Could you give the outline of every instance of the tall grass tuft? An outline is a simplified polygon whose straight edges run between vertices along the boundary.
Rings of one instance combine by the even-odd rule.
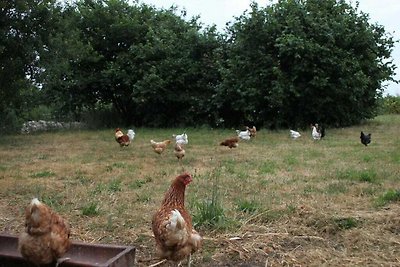
[[[211,196],[204,201],[196,203],[195,204],[197,211],[194,215],[193,218],[196,225],[203,226],[211,228],[225,228],[226,216],[223,208],[220,201],[219,184],[219,178],[220,174],[218,171],[218,175],[214,175],[211,188]],[[213,175],[214,171],[210,174]]]
[[[340,228],[338,229],[346,230],[357,227],[358,225],[358,221],[356,219],[349,217],[347,218],[340,218],[334,219],[335,224]]]
[[[383,206],[391,202],[395,202],[400,201],[400,190],[395,190],[391,189],[389,190],[381,196],[377,198],[375,203],[377,207]]]
[[[98,203],[92,202],[87,204],[81,208],[82,214],[82,215],[89,216],[94,216],[99,214],[99,208],[97,204]]]

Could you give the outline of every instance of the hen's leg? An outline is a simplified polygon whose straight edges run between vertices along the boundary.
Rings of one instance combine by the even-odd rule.
[[[188,265],[186,266],[190,267],[191,265],[191,254],[189,254],[188,257],[188,264],[187,262]]]

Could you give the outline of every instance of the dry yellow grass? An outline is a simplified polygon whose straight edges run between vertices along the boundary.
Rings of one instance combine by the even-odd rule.
[[[235,134],[234,130],[188,129],[189,143],[181,166],[174,155],[171,145],[163,155],[154,154],[149,141],[170,138],[178,129],[136,129],[136,137],[129,147],[122,148],[115,142],[113,130],[46,133],[31,135],[2,136],[0,143],[0,231],[16,234],[23,229],[23,209],[32,197],[38,197],[67,218],[72,226],[72,239],[88,242],[132,245],[137,248],[137,266],[146,266],[156,262],[155,246],[150,227],[151,216],[158,207],[171,180],[184,169],[192,173],[195,179],[187,191],[187,205],[193,216],[198,213],[198,205],[211,198],[212,188],[217,188],[219,200],[226,218],[213,227],[196,226],[205,239],[203,250],[194,255],[194,266],[266,266],[345,266],[400,266],[400,202],[389,202],[384,205],[376,205],[377,201],[388,189],[400,190],[400,116],[379,116],[364,125],[340,129],[327,129],[326,140],[314,142],[308,129],[299,140],[290,140],[288,131],[274,131],[260,130],[256,138],[248,142],[243,141],[234,149],[218,146],[220,141]],[[372,133],[372,144],[366,148],[360,143],[359,136],[361,130]]]

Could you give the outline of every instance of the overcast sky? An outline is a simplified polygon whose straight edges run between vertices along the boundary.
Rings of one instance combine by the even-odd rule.
[[[174,5],[186,9],[188,18],[193,16],[200,15],[200,21],[207,25],[216,24],[218,29],[222,32],[227,22],[232,21],[235,16],[239,16],[250,6],[251,0],[140,0],[140,2],[153,5],[159,8],[168,8]],[[400,28],[400,1],[396,0],[359,0],[359,9],[365,13],[370,14],[370,23],[377,23],[385,27],[386,32],[391,33],[395,40],[399,40],[400,36],[398,28]],[[400,44],[397,43],[392,53],[393,61],[398,68],[396,71],[395,79],[400,80]],[[400,84],[389,83],[385,92],[394,95],[400,95]],[[271,0],[256,0],[260,7],[264,7]]]

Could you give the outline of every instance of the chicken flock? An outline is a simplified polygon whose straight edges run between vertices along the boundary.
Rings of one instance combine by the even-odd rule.
[[[159,209],[152,217],[151,225],[159,255],[162,261],[152,266],[160,264],[164,261],[171,260],[177,262],[187,259],[187,266],[191,265],[191,255],[201,248],[203,238],[193,227],[191,216],[185,206],[185,194],[186,188],[193,180],[193,176],[186,171],[174,179],[166,193]],[[23,258],[37,266],[58,263],[70,260],[66,257],[63,257],[71,246],[70,235],[70,227],[67,221],[45,204],[34,198],[25,209],[25,230],[19,235],[18,248]],[[246,126],[244,130],[235,130],[237,135],[227,138],[218,144],[221,146],[225,146],[231,149],[238,147],[241,140],[248,141],[256,137],[257,131],[255,125],[251,128]],[[174,134],[171,136],[175,139],[174,154],[180,163],[186,154],[185,147],[188,143],[188,136],[186,132],[178,135]],[[130,128],[125,135],[118,127],[115,131],[115,140],[122,147],[127,147],[134,139],[136,133]],[[172,142],[169,138],[158,142],[150,139],[150,145],[154,152],[160,155],[164,153]],[[317,124],[311,124],[311,137],[315,140],[321,140],[325,135],[325,128]],[[371,143],[371,133],[366,134],[361,130],[360,139],[362,144],[366,146]],[[290,130],[290,138],[297,139],[302,136],[298,131]]]

